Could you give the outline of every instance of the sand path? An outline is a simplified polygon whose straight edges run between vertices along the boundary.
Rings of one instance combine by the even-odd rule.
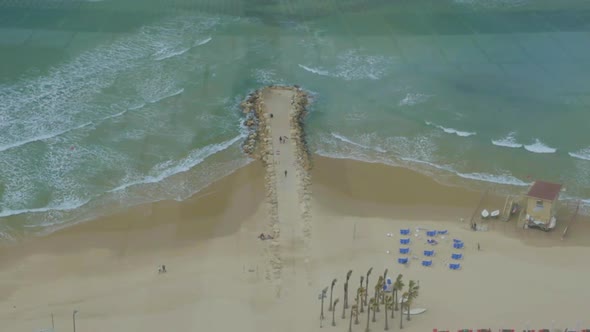
[[[291,136],[292,129],[291,118],[295,110],[292,103],[296,91],[285,89],[266,89],[263,94],[264,109],[270,118],[270,135],[272,139],[272,149],[274,158],[274,181],[276,196],[278,220],[277,224],[280,234],[275,243],[281,262],[280,280],[278,280],[278,297],[288,296],[291,289],[298,289],[297,285],[301,280],[301,275],[304,271],[301,266],[304,262],[304,242],[303,221],[301,217],[302,207],[299,192],[303,187],[297,153],[296,138]],[[287,136],[287,141],[282,139]]]

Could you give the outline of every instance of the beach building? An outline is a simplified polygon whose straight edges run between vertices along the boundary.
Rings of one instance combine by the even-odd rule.
[[[525,196],[526,200],[526,205],[525,226],[539,228],[546,231],[554,228],[556,224],[556,207],[563,184],[559,184],[542,181],[535,181]]]

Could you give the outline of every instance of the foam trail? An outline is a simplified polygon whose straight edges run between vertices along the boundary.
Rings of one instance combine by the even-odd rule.
[[[308,67],[304,65],[298,64],[299,67],[311,73],[323,76],[330,76],[330,74],[329,72],[325,70]]]
[[[515,138],[516,132],[510,132],[507,136],[498,140],[492,140],[492,143],[497,146],[503,147],[514,148],[520,148],[524,145],[519,143],[518,143]]]
[[[89,126],[93,123],[92,122],[88,122],[73,128],[71,128],[60,131],[46,134],[34,137],[21,141],[0,146],[0,152],[4,151],[24,145],[34,142],[46,140],[69,132]]]
[[[187,47],[179,50],[170,50],[160,51],[155,54],[154,55],[154,60],[159,61],[174,57],[180,55],[181,55],[187,52],[191,49],[191,47]]]
[[[590,146],[589,148],[583,149],[576,152],[572,152],[568,153],[570,156],[578,159],[590,161]]]
[[[64,211],[73,210],[81,207],[89,202],[89,199],[84,201],[71,202],[60,204],[61,205],[50,206],[39,208],[26,209],[10,210],[11,209],[0,211],[0,218],[6,217],[28,213],[40,213],[52,211]]]
[[[146,176],[139,180],[126,183],[106,192],[114,192],[126,189],[132,186],[144,184],[156,183],[176,174],[187,171],[204,161],[207,158],[212,155],[228,148],[240,140],[246,137],[245,132],[225,142],[214,144],[212,144],[197,150],[191,152],[188,156],[171,167],[167,167],[175,162],[171,161],[165,162],[155,166],[151,171],[163,169],[159,174]]]
[[[341,135],[334,133],[330,133],[332,137],[339,139],[339,140],[352,145],[365,149],[372,150],[383,153],[387,152],[386,151],[378,146],[374,147],[367,146],[359,143],[357,143]]]
[[[556,149],[548,146],[538,139],[537,140],[536,138],[534,143],[529,145],[524,145],[524,148],[528,151],[535,153],[554,153],[558,150]]]
[[[165,99],[179,95],[183,93],[184,92],[184,88],[182,88],[174,92],[163,96],[152,100],[147,100],[147,102],[152,104],[155,103],[159,102]]]
[[[454,134],[461,137],[467,137],[472,136],[478,134],[475,132],[471,132],[461,131],[453,128],[449,128],[438,125],[428,121],[424,122],[428,125],[433,126],[445,132],[445,133]]]
[[[412,106],[426,101],[432,96],[418,93],[407,93],[405,97],[398,103],[398,106]]]
[[[200,46],[204,45],[208,43],[212,40],[212,37],[209,37],[201,41],[196,43],[195,46]]]

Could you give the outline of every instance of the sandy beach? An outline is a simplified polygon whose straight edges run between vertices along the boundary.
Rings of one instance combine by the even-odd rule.
[[[50,327],[53,313],[56,331],[72,330],[72,312],[77,309],[76,324],[78,331],[321,331],[344,331],[348,329],[348,310],[344,320],[337,311],[336,327],[330,326],[332,313],[326,311],[326,318],[320,330],[320,291],[338,277],[333,296],[343,300],[343,280],[347,271],[352,268],[351,286],[355,292],[360,276],[373,266],[372,283],[387,267],[390,277],[402,272],[406,285],[411,278],[420,282],[420,295],[413,306],[428,309],[403,324],[407,331],[450,330],[464,328],[572,328],[589,326],[587,303],[590,293],[584,282],[590,271],[586,258],[590,253],[586,240],[590,233],[589,218],[579,218],[562,241],[563,222],[550,233],[516,228],[515,222],[489,221],[487,232],[470,231],[469,221],[483,193],[440,184],[426,176],[407,169],[369,163],[312,156],[313,167],[309,175],[297,162],[298,148],[291,138],[289,116],[292,94],[284,91],[265,96],[266,106],[273,109],[271,144],[275,153],[270,178],[268,164],[254,161],[183,202],[167,201],[138,206],[127,211],[67,228],[41,238],[30,238],[0,247],[0,331],[41,331]],[[421,267],[420,259],[412,259],[407,267],[397,263],[401,227],[411,229],[411,256],[422,257],[422,250],[435,248],[432,268]],[[454,272],[448,269],[453,239],[464,240],[462,269]],[[446,230],[450,233],[433,247],[426,243],[425,229]],[[482,204],[489,208],[501,208],[505,198],[491,195]],[[382,311],[371,325],[371,331],[383,330]],[[361,316],[361,325],[353,325],[353,331],[364,331],[366,317]],[[273,240],[259,240],[259,233],[273,234]],[[308,175],[313,185],[300,190]],[[159,274],[157,270],[164,263],[168,272]],[[399,311],[391,328],[398,329]],[[278,203],[274,216],[269,201]],[[287,143],[280,143],[279,136],[289,136]]]

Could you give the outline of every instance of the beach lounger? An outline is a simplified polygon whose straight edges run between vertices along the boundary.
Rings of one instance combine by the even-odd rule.
[[[429,257],[434,256],[435,251],[433,250],[424,250],[424,255]]]
[[[432,266],[432,260],[424,260],[423,262],[422,260],[422,265],[426,267],[428,267]]]
[[[439,244],[438,243],[436,240],[432,239],[427,239],[427,243],[433,245]]]
[[[500,332],[515,332],[515,330],[513,329],[501,329]]]
[[[426,234],[427,236],[432,237],[436,236],[437,232],[435,230],[433,231],[427,231]]]
[[[464,242],[459,239],[453,239],[453,242],[458,243]]]
[[[449,263],[449,268],[453,270],[460,270],[461,267],[460,264],[451,263],[450,265]]]
[[[398,258],[398,262],[399,264],[403,264],[404,265],[408,263],[409,259],[407,258]]]
[[[460,242],[457,242],[453,244],[453,248],[457,249],[461,249],[464,248],[464,243]]]
[[[453,253],[451,256],[452,259],[455,260],[459,260],[463,258],[462,254],[458,253]]]
[[[444,235],[448,234],[448,230],[440,230],[436,232],[440,235]]]
[[[400,244],[408,245],[410,242],[410,238],[402,238],[404,239],[400,239]]]
[[[410,233],[410,229],[400,229],[400,234],[403,235],[409,235]]]
[[[410,248],[400,248],[399,251],[400,254],[409,254],[410,250]]]

